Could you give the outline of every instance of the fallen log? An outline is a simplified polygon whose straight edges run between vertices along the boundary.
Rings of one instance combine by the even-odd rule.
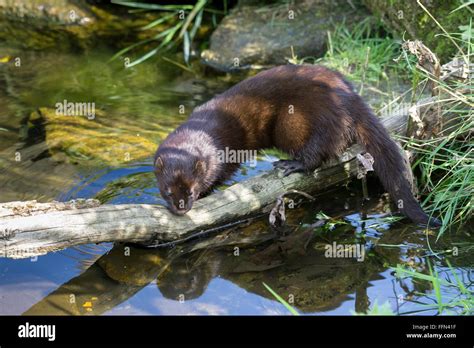
[[[274,170],[236,184],[222,191],[213,194],[196,202],[192,210],[184,216],[179,217],[172,215],[164,206],[143,204],[101,205],[95,200],[43,203],[33,201],[0,203],[0,257],[21,258],[36,256],[76,245],[92,243],[111,242],[153,243],[179,241],[197,232],[215,228],[223,228],[241,221],[252,214],[267,212],[269,208],[281,194],[290,190],[297,190],[309,193],[319,192],[337,184],[344,183],[359,173],[362,168],[356,155],[362,152],[361,146],[353,145],[338,160],[328,163],[314,171],[313,175],[293,174],[283,178],[281,172]],[[413,108],[402,108],[382,119],[383,124],[392,134],[405,135],[407,130],[407,122],[413,112]],[[437,102],[434,98],[428,98],[415,105],[416,108],[422,108]]]

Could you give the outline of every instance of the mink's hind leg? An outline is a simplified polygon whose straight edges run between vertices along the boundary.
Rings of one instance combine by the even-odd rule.
[[[273,166],[278,169],[280,169],[284,171],[284,176],[287,176],[292,173],[298,172],[302,172],[306,171],[306,169],[302,162],[295,160],[279,160],[274,162],[273,161]]]
[[[303,172],[308,174],[313,171],[321,165],[323,156],[319,151],[322,147],[322,145],[318,144],[319,139],[317,137],[313,137],[310,141],[308,145],[298,152],[294,153],[294,159],[290,160],[280,160],[273,163],[273,167],[284,170],[284,176],[287,176],[292,173],[299,172]]]
[[[344,134],[344,129],[337,129],[315,128],[311,130],[312,134],[302,147],[297,146],[293,143],[284,144],[282,143],[276,144],[277,148],[291,155],[294,159],[290,160],[281,160],[273,163],[274,167],[284,170],[284,177],[295,172],[304,172],[308,174],[319,168],[324,161],[333,157],[339,152],[347,147],[347,139],[343,135],[335,136],[334,133]]]
[[[298,160],[281,160],[273,162],[273,166],[278,169],[284,170],[284,176],[288,176],[289,174],[297,172],[302,172],[308,174],[310,173],[320,166],[321,162],[319,161],[311,161],[308,163],[304,163]]]

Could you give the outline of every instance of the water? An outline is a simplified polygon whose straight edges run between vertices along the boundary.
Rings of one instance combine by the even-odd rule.
[[[373,180],[370,184],[372,200],[362,205],[359,183],[355,182],[346,188],[337,188],[318,198],[317,202],[304,205],[288,213],[289,225],[294,227],[289,235],[282,237],[271,231],[265,219],[259,219],[248,225],[171,248],[151,250],[121,244],[83,245],[36,258],[19,260],[0,259],[0,314],[225,314],[290,314],[284,305],[278,302],[263,284],[267,285],[302,313],[320,315],[338,314],[345,315],[366,311],[376,303],[391,312],[402,314],[436,314],[438,310],[433,283],[410,275],[402,280],[395,276],[394,269],[398,264],[428,276],[430,267],[450,282],[441,285],[442,302],[450,304],[443,314],[473,311],[453,274],[469,290],[473,291],[472,239],[466,229],[447,236],[438,242],[415,226],[406,222],[392,222],[383,218],[388,206]],[[151,158],[156,145],[170,131],[185,119],[193,107],[229,86],[225,76],[197,77],[165,61],[146,62],[131,69],[124,69],[120,62],[107,62],[112,52],[104,50],[82,55],[22,52],[2,48],[0,57],[11,57],[10,62],[0,64],[0,201],[36,199],[40,201],[98,198],[103,203],[141,203],[162,204],[151,170]],[[55,106],[62,101],[95,103],[96,114],[93,120],[83,116],[56,116]],[[362,263],[353,258],[329,258],[325,256],[326,247],[334,242],[348,245],[358,243],[364,248],[365,256]],[[229,183],[242,180],[270,168],[274,152],[268,151],[254,168],[245,165]],[[320,210],[339,221],[331,228],[313,230],[310,226]],[[434,251],[441,252],[459,247],[459,255],[452,257],[452,251],[428,259],[427,237]],[[21,57],[21,67],[13,65],[14,57]]]

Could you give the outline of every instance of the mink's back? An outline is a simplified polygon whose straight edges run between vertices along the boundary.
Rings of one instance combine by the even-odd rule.
[[[219,148],[228,147],[234,149],[260,149],[274,146],[291,154],[301,151],[314,134],[329,134],[342,140],[333,146],[338,148],[346,146],[351,139],[350,127],[355,125],[349,107],[362,102],[349,83],[338,73],[321,66],[303,65],[286,65],[276,67],[262,72],[239,83],[195,109],[183,127],[202,130],[211,134]]]

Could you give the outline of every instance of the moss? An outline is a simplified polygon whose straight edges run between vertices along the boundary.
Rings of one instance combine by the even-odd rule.
[[[156,252],[152,250],[148,250],[135,248],[131,248],[128,255],[123,248],[115,247],[107,254],[107,257],[98,259],[98,265],[106,272],[109,277],[120,283],[136,286],[144,286],[156,279],[157,275],[160,271],[163,272],[164,263],[160,251]]]
[[[83,116],[69,116],[56,113],[56,110],[49,108],[40,108],[38,112],[32,113],[30,119],[34,120],[40,117],[44,120],[46,132],[46,143],[53,159],[60,161],[69,160],[75,162],[88,161],[88,163],[98,163],[115,166],[139,159],[148,158],[156,149],[156,143],[152,140],[166,137],[166,133],[154,132],[141,132],[139,136],[136,127],[122,127],[115,121],[111,124],[105,120],[108,116],[103,112],[97,109],[95,119],[91,120]]]
[[[444,62],[456,53],[456,48],[449,39],[441,35],[443,32],[433,20],[416,1],[394,0],[389,2],[382,0],[364,0],[364,4],[376,15],[382,19],[388,30],[398,37],[403,37],[406,39],[419,39],[439,56]],[[469,22],[470,15],[467,9],[451,12],[461,5],[455,1],[422,1],[422,3],[432,15],[443,27],[449,34],[459,32],[459,26]],[[398,16],[401,10],[403,14],[403,17]]]
[[[123,47],[135,42],[155,36],[163,27],[157,26],[149,30],[144,31],[136,30],[156,19],[158,14],[146,12],[133,15],[113,13],[110,8],[100,8],[96,6],[72,2],[65,0],[32,0],[27,2],[22,1],[0,4],[0,39],[12,45],[37,50],[52,48],[57,50],[86,49],[94,46],[101,41],[106,41],[112,45]],[[74,21],[68,16],[73,10],[77,17]],[[41,7],[47,10],[41,11]]]

